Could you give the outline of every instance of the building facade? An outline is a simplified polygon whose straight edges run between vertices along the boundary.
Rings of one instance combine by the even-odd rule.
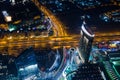
[[[18,75],[20,80],[32,80],[34,77],[35,76],[39,73],[39,70],[35,56],[35,52],[34,52],[33,48],[30,48],[26,50],[19,56],[18,56],[15,62],[16,64]]]

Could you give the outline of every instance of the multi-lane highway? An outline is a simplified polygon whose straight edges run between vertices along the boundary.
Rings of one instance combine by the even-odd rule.
[[[5,37],[4,39],[0,39],[0,53],[5,54],[7,54],[17,56],[23,51],[27,48],[31,46],[35,49],[36,49],[49,48],[49,47],[53,49],[60,48],[61,46],[65,46],[65,48],[70,47],[77,47],[79,45],[80,35],[81,34],[75,35],[68,35],[66,29],[65,31],[65,27],[59,19],[54,15],[45,7],[38,2],[38,0],[32,0],[36,5],[39,9],[40,10],[46,15],[46,17],[50,19],[50,21],[52,28],[54,32],[54,35],[52,36],[46,37],[36,36],[32,36],[34,37],[28,36],[27,37],[20,35],[22,36],[14,37],[9,37],[11,38]],[[63,57],[62,61],[58,70],[55,74],[57,76],[59,76],[60,73],[62,73],[66,65],[68,60],[67,57],[68,55],[66,51],[63,52]],[[103,35],[100,33],[95,37],[95,41],[99,41],[111,39],[111,35],[113,37],[111,34],[110,39],[108,35],[107,36]],[[119,34],[118,36],[114,36],[114,40],[116,38],[118,38]],[[99,35],[102,35],[102,37],[99,37]],[[55,78],[57,78],[56,76]]]
[[[79,41],[79,37],[77,36],[68,36],[66,31],[64,27],[65,27],[59,19],[55,16],[45,7],[41,5],[38,1],[39,0],[33,0],[34,4],[35,3],[39,10],[43,12],[48,19],[49,17],[51,25],[54,32],[54,35],[51,37],[42,37],[38,36],[40,37],[33,36],[35,37],[28,36],[27,38],[23,36],[15,37],[8,38],[6,37],[3,39],[1,39],[0,44],[0,49],[1,53],[6,54],[13,55],[17,56],[18,55],[25,49],[30,46],[32,46],[36,49],[38,48],[51,47],[54,48],[52,49],[57,48],[61,46],[66,46],[68,47],[73,46],[77,46]]]
[[[51,11],[44,6],[40,4],[38,0],[32,0],[38,8],[38,9],[44,13],[49,19],[50,17],[50,19],[54,26],[53,28],[56,30],[57,30],[58,37],[59,36],[67,36],[67,32],[66,32],[64,24],[54,15]]]
[[[69,46],[74,46],[74,47],[79,45],[80,34],[76,35],[68,35],[64,25],[62,23],[53,13],[52,15],[52,12],[38,2],[38,0],[32,0],[39,9],[41,11],[45,14],[46,17],[50,19],[50,21],[52,28],[54,32],[54,35],[51,37],[42,37],[38,36],[40,37],[34,36],[35,37],[28,36],[27,38],[22,36],[23,35],[16,37],[12,37],[8,38],[8,37],[5,38],[0,40],[0,52],[4,54],[5,53],[7,53],[11,55],[17,55],[15,56],[19,55],[19,53],[25,49],[30,46],[33,46],[35,48],[42,48],[47,47],[58,48],[60,46],[66,46],[71,47]],[[119,33],[118,32],[116,36],[112,35],[114,34],[98,33],[96,33],[95,40],[93,41],[104,41],[111,40],[120,39],[119,37],[120,37]],[[114,38],[112,37],[114,36]]]
[[[21,39],[22,38],[17,38],[5,39],[1,40],[0,45],[0,50],[2,54],[7,53],[11,55],[16,55],[16,56],[20,54],[20,52],[26,49],[26,48],[31,46],[35,48],[36,49],[48,47],[50,47],[54,49],[54,48],[58,48],[62,46],[70,47],[71,46],[75,47],[79,45],[78,44],[79,40],[77,36],[72,36],[74,37],[65,36],[67,37],[46,37],[40,38],[42,37],[25,38],[25,37]]]

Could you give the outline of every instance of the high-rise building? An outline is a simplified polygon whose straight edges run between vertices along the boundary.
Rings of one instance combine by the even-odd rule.
[[[16,61],[15,61],[18,73],[18,75],[20,79],[21,80],[31,80],[31,77],[33,77],[39,73],[39,71],[37,63],[35,56],[35,52],[34,52],[33,48],[28,48],[30,49],[25,50],[21,55],[17,57]]]
[[[104,76],[101,75],[101,69],[98,64],[92,64],[87,63],[80,65],[73,75],[74,75],[72,78],[72,80],[110,80],[102,77]],[[113,79],[116,80],[118,79]]]
[[[80,54],[79,54],[81,58],[81,59],[84,63],[88,62],[91,49],[93,40],[94,39],[94,35],[90,28],[89,29],[84,21],[81,27],[81,37],[79,46],[79,50]]]

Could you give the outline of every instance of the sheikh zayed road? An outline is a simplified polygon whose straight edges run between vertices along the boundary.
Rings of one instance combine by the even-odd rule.
[[[20,34],[20,35],[16,37],[8,36],[10,37],[5,36],[2,40],[1,38],[0,45],[0,49],[4,51],[2,52],[6,52],[4,50],[7,46],[9,54],[11,55],[13,54],[17,56],[18,54],[19,56],[20,51],[18,50],[23,50],[28,47],[31,46],[35,47],[36,48],[42,47],[43,48],[47,46],[48,48],[48,46],[54,48],[52,49],[57,48],[61,47],[59,46],[73,47],[77,47],[79,44],[80,34],[74,35],[69,35],[66,29],[64,28],[66,27],[51,11],[44,6],[39,3],[38,0],[32,0],[36,6],[37,6],[39,10],[43,12],[45,14],[46,18],[49,18],[50,25],[52,28],[54,32],[55,33],[51,36],[41,36],[43,37],[39,36],[31,35],[26,37]],[[114,34],[108,33],[109,34],[103,33],[96,32],[94,41],[102,41],[103,37],[104,39],[104,41],[113,40],[116,40],[120,38],[117,36],[119,36],[119,32],[114,33],[118,35],[114,35],[114,39],[113,38],[112,39],[113,35]]]

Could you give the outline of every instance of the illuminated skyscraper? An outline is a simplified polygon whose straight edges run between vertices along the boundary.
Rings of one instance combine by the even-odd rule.
[[[81,27],[81,37],[79,47],[80,56],[83,62],[86,63],[88,62],[89,57],[92,45],[93,39],[94,39],[94,35],[90,28],[87,27],[85,22],[84,21]]]
[[[33,80],[31,79],[35,74],[36,76],[39,72],[39,71],[36,59],[35,53],[33,49],[34,48],[28,48],[30,49],[26,49],[22,54],[21,52],[21,55],[17,57],[16,61],[15,61],[18,73],[18,75],[20,79],[21,80]]]

